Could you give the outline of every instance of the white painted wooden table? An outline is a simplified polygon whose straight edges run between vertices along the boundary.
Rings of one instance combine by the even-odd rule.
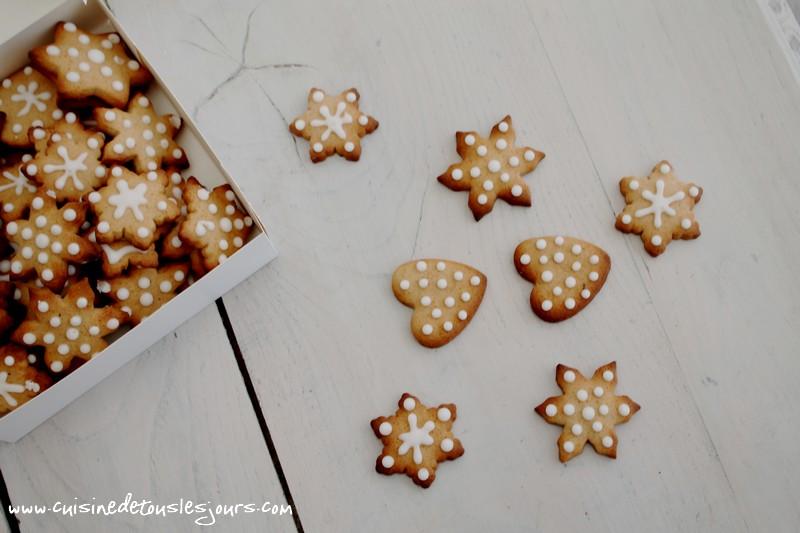
[[[0,467],[13,504],[119,498],[128,492],[160,502],[182,498],[227,503],[269,500],[296,504],[295,518],[252,515],[219,519],[220,531],[422,531],[796,531],[800,522],[800,453],[796,401],[800,376],[800,290],[796,266],[800,260],[800,88],[756,0],[660,0],[485,2],[251,2],[115,0],[110,5],[194,116],[265,220],[282,256],[223,299],[246,369],[240,367],[217,308],[211,307],[17,444],[0,446]],[[614,358],[619,362],[620,391],[644,407],[620,432],[619,460],[611,461],[588,451],[565,466],[556,461],[557,429],[540,421],[531,408],[555,392],[554,365],[562,361],[588,371]],[[528,179],[535,197],[530,210],[499,204],[482,222],[474,224],[463,194],[452,193],[434,180],[455,159],[454,130],[485,131],[506,112],[512,114],[520,141],[544,150],[548,157]],[[553,232],[579,236],[605,247],[614,265],[603,293],[580,316],[552,326],[537,319],[528,308],[529,286],[514,270],[511,254],[519,240]],[[407,332],[410,311],[393,300],[389,280],[395,266],[414,257],[446,257],[474,264],[490,277],[488,294],[473,323],[456,341],[437,351],[422,349]],[[384,477],[373,472],[380,446],[367,424],[372,417],[390,413],[404,390],[432,403],[453,401],[460,410],[455,428],[467,451],[461,460],[441,466],[434,487],[423,492],[402,476]],[[703,234],[698,241],[673,243],[663,257],[649,258],[637,238],[614,230],[614,213],[624,204],[616,188],[620,175],[644,174],[662,157],[706,190],[697,212]],[[365,140],[362,161],[310,164],[306,144],[289,136],[286,121],[303,110],[307,90],[312,84],[332,91],[358,86],[364,110],[380,119],[380,129]],[[25,516],[19,525],[25,531],[192,530],[190,518]],[[31,6],[16,0],[0,27],[8,33]]]

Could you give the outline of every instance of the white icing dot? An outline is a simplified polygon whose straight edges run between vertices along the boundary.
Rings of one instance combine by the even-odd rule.
[[[691,186],[689,190],[689,195],[693,198],[698,196],[699,194],[699,188],[695,186]]]
[[[66,79],[72,83],[76,83],[80,81],[80,74],[74,71],[69,71],[66,75]]]
[[[653,235],[651,239],[651,243],[655,246],[660,246],[662,243],[662,239],[660,235]]]
[[[387,436],[391,434],[393,429],[391,423],[384,421],[384,422],[380,424],[379,429],[380,434],[384,436]]]
[[[464,274],[459,270],[454,273],[454,278],[456,281],[460,281],[463,280]]]
[[[429,284],[429,280],[426,278],[422,278],[418,281],[418,285],[422,288],[427,288]]]
[[[597,398],[602,397],[604,393],[604,389],[602,387],[598,386],[597,386],[593,389],[593,393]]]
[[[422,481],[426,481],[429,477],[429,471],[425,468],[421,468],[417,473],[417,477]]]
[[[584,288],[580,293],[581,297],[584,299],[588,299],[591,295],[591,291],[588,289]]]
[[[614,376],[613,372],[609,370],[605,370],[602,375],[603,379],[607,382],[611,382],[613,380]]]
[[[684,218],[681,222],[681,227],[686,230],[690,229],[692,225],[692,221],[688,218]]]
[[[552,309],[553,305],[552,301],[548,299],[547,299],[542,302],[541,306],[542,310],[546,311],[550,311]]]
[[[547,416],[551,417],[555,416],[558,412],[558,407],[554,404],[548,404],[545,409]]]
[[[604,447],[608,448],[612,447],[613,443],[613,441],[612,437],[608,436],[604,436],[602,439],[602,443]]]
[[[625,417],[629,415],[630,413],[630,406],[626,403],[620,403],[618,407],[618,412],[621,416]]]
[[[502,138],[500,138],[496,141],[495,145],[497,149],[502,150],[506,149],[508,144],[506,140]]]
[[[511,191],[512,196],[517,197],[521,196],[523,192],[523,187],[518,184],[514,184],[516,185],[512,186]]]
[[[519,259],[520,263],[523,265],[527,265],[531,262],[531,258],[529,254],[522,254]]]
[[[113,89],[119,92],[123,91],[124,89],[124,84],[119,80],[114,80],[111,85]]]
[[[63,370],[63,363],[60,361],[55,361],[50,364],[50,370],[57,373]]]
[[[462,309],[457,314],[458,318],[463,321],[467,319],[468,315],[467,311]]]
[[[453,326],[452,322],[449,321],[445,321],[443,325],[443,329],[448,332],[452,330]]]
[[[558,264],[562,263],[564,260],[564,254],[561,252],[556,252],[553,257],[555,262]]]
[[[446,280],[444,278],[440,278],[437,282],[437,286],[439,289],[443,289],[447,288],[448,284]]]
[[[526,150],[524,153],[524,157],[526,161],[533,161],[535,158],[535,152],[532,150]]]
[[[554,240],[555,244],[559,246],[562,246],[564,243],[564,238],[561,236],[556,236]]]
[[[146,292],[142,294],[141,293],[139,300],[140,304],[144,306],[148,306],[152,305],[153,301],[153,297],[151,293],[147,292]]]
[[[416,404],[415,400],[411,397],[407,397],[403,402],[403,406],[405,410],[410,411],[414,410],[416,406]]]
[[[463,292],[462,292],[460,297],[463,302],[469,302],[471,298],[471,296],[469,292],[465,291]]]
[[[451,411],[446,407],[442,407],[438,409],[437,413],[437,417],[439,420],[444,422],[449,421],[452,415]]]
[[[546,270],[542,272],[541,278],[544,282],[548,283],[552,281],[554,276],[553,277],[553,272],[549,270]]]
[[[120,321],[115,318],[113,318],[109,320],[108,321],[106,325],[109,329],[116,330],[119,326],[119,322]]]
[[[581,401],[585,402],[588,398],[588,392],[584,389],[579,389],[576,394],[577,398]]]
[[[599,279],[599,275],[597,272],[593,271],[588,275],[590,281],[596,281]]]
[[[420,272],[425,272],[427,269],[427,264],[423,261],[418,261],[416,264],[416,270]]]
[[[48,268],[49,269],[44,269],[41,274],[41,276],[44,281],[52,281],[54,277],[54,274],[52,270]]]
[[[105,59],[105,54],[101,50],[93,48],[88,51],[87,55],[90,60],[91,61],[98,64],[104,63]]]
[[[575,447],[573,442],[569,441],[565,441],[563,444],[563,450],[567,453],[571,453],[574,451]]]
[[[639,188],[639,184],[638,180],[634,180],[636,179],[629,181],[629,185],[628,185],[631,190],[636,190]]]
[[[421,305],[425,306],[429,306],[432,302],[431,298],[430,297],[426,295],[427,296],[423,296],[420,301]]]
[[[478,204],[483,205],[485,205],[488,201],[488,197],[484,194],[480,194],[477,199]]]
[[[500,162],[494,159],[491,159],[488,165],[488,169],[492,172],[495,173],[500,171],[501,167],[501,166]]]
[[[500,177],[501,182],[506,183],[510,180],[510,176],[507,172],[503,172]]]
[[[476,178],[480,176],[481,175],[481,171],[479,167],[475,166],[474,166],[470,169],[470,173],[471,177]]]
[[[454,447],[454,443],[452,439],[448,438],[446,438],[441,441],[440,446],[441,450],[447,453],[451,451]]]
[[[573,271],[577,272],[580,271],[581,267],[581,263],[578,261],[574,261],[571,267]]]
[[[581,424],[577,423],[575,423],[571,428],[571,432],[576,436],[580,435],[583,431],[583,428]]]
[[[574,277],[570,276],[568,277],[567,277],[565,281],[565,285],[569,288],[573,288],[576,284],[576,280]]]
[[[486,146],[482,145],[481,145],[477,148],[476,152],[477,152],[479,156],[483,157],[484,156],[487,154],[487,150]]]
[[[28,345],[31,345],[35,343],[37,339],[36,335],[34,333],[28,332],[23,335],[23,342]]]
[[[317,103],[321,102],[324,98],[324,93],[318,90],[313,92],[312,97],[313,101]]]
[[[354,143],[349,141],[345,143],[344,147],[345,151],[349,152],[353,152],[353,151],[355,147]]]
[[[508,131],[509,127],[508,123],[504,121],[501,121],[498,125],[498,127],[499,131],[504,133]]]
[[[408,290],[410,286],[410,282],[408,280],[404,279],[402,279],[399,285],[402,290]]]
[[[671,170],[669,165],[665,163],[663,163],[662,165],[661,163],[660,169],[659,169],[662,174],[666,174],[670,172],[670,170]]]
[[[582,252],[582,248],[580,244],[574,244],[571,249],[572,253],[575,255],[577,255],[581,253]]]
[[[564,406],[563,410],[564,412],[567,416],[571,416],[575,413],[575,409],[574,405],[570,403],[566,403]]]
[[[575,381],[576,377],[575,373],[571,370],[564,371],[563,378],[566,382],[571,383]]]
[[[520,162],[518,157],[516,156],[511,156],[509,159],[509,165],[512,167],[518,167]]]
[[[446,297],[444,302],[446,307],[451,308],[455,305],[455,299],[451,296],[447,296],[449,297]]]
[[[15,360],[13,356],[9,355],[5,357],[4,362],[6,366],[12,366],[15,364]]]
[[[451,176],[453,180],[458,181],[462,179],[463,175],[463,173],[461,169],[457,168],[451,172]]]
[[[432,311],[431,316],[436,319],[441,318],[442,314],[442,310],[438,308],[434,308]]]
[[[394,458],[391,456],[387,455],[382,457],[381,462],[383,466],[383,467],[388,469],[393,467],[395,462]]]
[[[46,50],[47,54],[52,56],[56,56],[60,55],[60,48],[52,44],[47,46]]]
[[[576,304],[575,300],[572,298],[567,298],[564,303],[565,307],[570,310],[574,308]]]
[[[317,142],[313,144],[313,150],[316,152],[322,152],[323,148],[324,148],[322,144],[323,143]]]
[[[301,131],[305,128],[306,124],[305,120],[299,119],[297,120],[296,120],[294,124],[295,128],[299,131]]]
[[[464,137],[464,141],[467,145],[472,146],[475,142],[475,137],[471,134],[469,134]]]

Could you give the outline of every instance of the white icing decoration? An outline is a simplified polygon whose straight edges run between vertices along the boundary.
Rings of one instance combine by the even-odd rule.
[[[56,153],[62,158],[62,164],[57,165],[51,164],[44,165],[43,171],[48,174],[55,173],[60,171],[64,172],[54,181],[55,188],[60,190],[64,189],[68,180],[71,179],[76,189],[80,190],[84,190],[84,185],[77,175],[78,172],[88,170],[84,162],[88,154],[87,152],[81,152],[75,159],[71,159],[66,146],[59,146]]]
[[[413,450],[413,459],[416,464],[421,464],[423,459],[421,448],[424,445],[432,445],[434,441],[430,433],[435,427],[434,421],[427,421],[421,428],[417,427],[417,417],[415,413],[408,414],[409,431],[398,435],[402,443],[398,449],[398,455],[403,455],[407,454],[409,450]]]
[[[656,189],[655,193],[646,190],[642,192],[642,197],[646,200],[650,201],[651,205],[645,208],[638,209],[633,215],[639,218],[646,216],[652,213],[654,216],[654,228],[660,228],[662,224],[662,213],[672,216],[676,216],[676,211],[670,205],[671,203],[685,199],[685,193],[680,190],[668,197],[664,197],[664,190],[665,186],[664,181],[659,179],[656,183]]]
[[[46,104],[43,102],[50,99],[52,95],[48,90],[37,94],[38,84],[36,81],[30,81],[27,85],[21,84],[17,86],[17,92],[10,97],[11,101],[18,102],[24,102],[24,106],[17,112],[17,116],[24,116],[28,114],[33,106],[40,112],[46,111]]]
[[[132,189],[129,188],[129,183],[125,180],[120,180],[116,183],[118,192],[109,196],[108,201],[115,209],[113,216],[116,220],[122,218],[127,210],[130,209],[138,221],[144,221],[144,216],[139,207],[147,203],[145,196],[147,189],[147,185],[143,183],[139,183]]]
[[[346,105],[344,102],[339,102],[335,114],[331,115],[328,107],[324,105],[320,107],[319,111],[323,118],[321,119],[312,119],[310,123],[313,127],[325,126],[326,130],[321,134],[321,140],[326,141],[332,132],[342,139],[346,139],[346,134],[343,125],[352,123],[352,117],[349,113],[345,113]]]
[[[0,395],[4,399],[8,406],[15,407],[18,403],[16,399],[9,394],[11,393],[21,393],[25,391],[25,386],[19,384],[7,383],[8,376],[8,372],[2,371],[4,372],[0,372]]]
[[[24,191],[32,192],[36,192],[36,187],[32,185],[25,175],[21,171],[17,170],[17,176],[7,171],[2,172],[2,177],[8,180],[9,183],[3,183],[0,187],[0,192],[13,188],[16,195],[18,196],[22,195]]]

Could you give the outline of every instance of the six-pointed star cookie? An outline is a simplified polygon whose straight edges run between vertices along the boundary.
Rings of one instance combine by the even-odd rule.
[[[63,298],[47,289],[29,288],[30,295],[28,305],[28,318],[15,331],[12,336],[15,342],[28,346],[40,346],[44,348],[45,362],[50,370],[57,373],[69,368],[73,358],[88,360],[108,345],[103,337],[115,331],[127,317],[125,313],[113,307],[94,308],[94,294],[86,278],[78,283],[68,287]]]
[[[360,95],[355,88],[348,89],[337,95],[327,95],[321,89],[313,88],[309,91],[307,111],[292,121],[289,128],[292,133],[309,141],[310,145],[309,153],[311,160],[315,163],[325,160],[329,156],[336,153],[352,161],[358,161],[361,151],[361,138],[378,128],[378,121],[360,111],[359,104]]]
[[[56,88],[44,75],[30,67],[26,66],[2,81],[0,85],[0,113],[5,113],[7,119],[2,129],[0,139],[5,143],[18,148],[27,148],[32,144],[28,136],[29,128],[36,126],[50,126],[53,122],[62,118],[63,112],[57,107]]]
[[[14,344],[8,344],[0,347],[0,415],[12,411],[42,392],[51,385],[52,381],[45,373],[38,370],[32,365],[36,360],[34,355],[29,355],[25,349]]]
[[[640,234],[646,251],[652,256],[657,256],[664,252],[669,243],[674,239],[694,239],[700,236],[700,229],[694,214],[694,207],[701,199],[703,191],[697,184],[680,181],[674,174],[673,169],[668,161],[660,161],[653,169],[647,178],[625,177],[620,180],[620,191],[625,198],[626,206],[616,219],[616,228],[625,233]]]
[[[81,264],[97,256],[97,249],[95,245],[79,235],[80,227],[85,219],[86,207],[80,202],[70,202],[59,208],[54,199],[41,191],[32,199],[28,219],[9,222],[6,227],[6,233],[16,249],[10,263],[11,279],[18,280],[26,279],[34,271],[45,287],[58,291],[62,289],[69,275],[68,264]]]
[[[385,476],[405,472],[419,487],[428,488],[435,480],[438,463],[460,457],[464,452],[461,442],[453,436],[452,426],[457,414],[455,404],[443,404],[436,407],[426,407],[414,396],[404,392],[398,404],[398,408],[393,416],[376,418],[371,421],[371,426],[376,437],[380,439],[384,447],[376,462],[376,470]]]
[[[97,287],[99,292],[107,295],[117,303],[117,307],[128,315],[132,324],[136,325],[149,316],[174,297],[184,286],[188,279],[189,263],[173,263],[160,268],[135,268],[127,275],[106,280],[98,280]]]
[[[546,154],[532,148],[515,146],[515,134],[510,116],[506,116],[492,128],[489,138],[483,138],[475,132],[456,132],[457,152],[463,158],[461,162],[451,165],[448,170],[437,178],[439,182],[454,191],[470,191],[468,203],[476,221],[480,219],[492,210],[496,199],[500,198],[512,205],[530,206],[532,201],[530,191],[527,184],[522,177],[535,169]]]
[[[29,52],[31,60],[35,66],[44,72],[53,80],[62,98],[82,103],[93,96],[120,109],[127,104],[130,93],[131,86],[142,86],[152,79],[151,73],[137,61],[131,58],[117,33],[97,34],[86,33],[71,22],[60,22],[55,26],[54,43],[35,48]]]
[[[586,378],[576,369],[558,363],[556,370],[556,382],[563,392],[560,396],[550,397],[534,409],[550,424],[562,426],[563,430],[558,440],[559,460],[565,462],[581,453],[587,440],[594,448],[597,453],[613,458],[617,455],[618,438],[614,430],[616,425],[625,423],[640,409],[639,405],[628,397],[614,395],[617,382],[616,362],[612,362],[598,368],[590,379]]]
[[[188,166],[188,159],[182,148],[178,146],[174,139],[182,124],[180,117],[170,114],[159,116],[155,111],[149,98],[141,94],[136,94],[130,101],[127,112],[119,109],[95,108],[94,115],[98,129],[113,136],[108,142],[103,151],[103,161],[122,164],[132,160],[137,172],[155,171],[163,165],[183,168]]]

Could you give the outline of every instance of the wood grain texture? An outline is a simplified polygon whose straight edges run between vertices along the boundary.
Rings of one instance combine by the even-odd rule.
[[[798,378],[795,287],[787,285],[796,250],[786,244],[797,240],[795,148],[799,92],[755,5],[745,1],[707,4],[626,1],[588,8],[583,2],[486,2],[458,8],[456,3],[249,4],[221,13],[213,3],[192,4],[190,18],[199,21],[186,45],[215,68],[182,93],[250,198],[260,207],[283,257],[225,298],[307,529],[412,530],[453,527],[465,530],[584,530],[743,531],[764,525],[780,531],[796,523],[796,428],[783,422],[792,414],[787,398]],[[588,453],[564,467],[556,463],[556,430],[532,415],[531,407],[555,391],[553,366],[562,360],[588,371],[613,358],[620,362],[620,388],[643,405],[643,411],[620,431],[620,458],[615,463]],[[513,116],[520,141],[544,150],[549,156],[529,180],[535,192],[532,210],[500,205],[480,224],[473,223],[464,197],[435,184],[434,177],[455,160],[453,134],[456,129],[486,130],[508,111]],[[528,310],[528,285],[515,274],[510,253],[522,238],[558,232],[580,236],[608,249],[615,263],[603,293],[579,316],[559,326],[540,323]],[[421,349],[407,332],[409,313],[392,296],[388,282],[394,266],[419,255],[467,261],[489,275],[489,292],[474,322],[455,342],[436,352]],[[442,466],[435,487],[424,493],[402,478],[382,478],[372,471],[379,448],[367,425],[371,417],[389,412],[406,389],[429,402],[455,401],[459,406],[458,430],[467,450],[462,460]],[[650,259],[637,239],[613,230],[614,213],[623,205],[615,187],[620,176],[645,172],[662,156],[707,189],[697,213],[705,235],[698,242],[673,244],[665,257]],[[306,91],[312,84],[336,91],[354,84],[362,93],[362,107],[381,121],[381,128],[365,141],[361,163],[309,163],[306,144],[287,135],[285,122],[303,110]],[[152,24],[146,32],[178,38],[181,7]],[[165,65],[185,61],[188,52],[164,47],[156,52]]]

